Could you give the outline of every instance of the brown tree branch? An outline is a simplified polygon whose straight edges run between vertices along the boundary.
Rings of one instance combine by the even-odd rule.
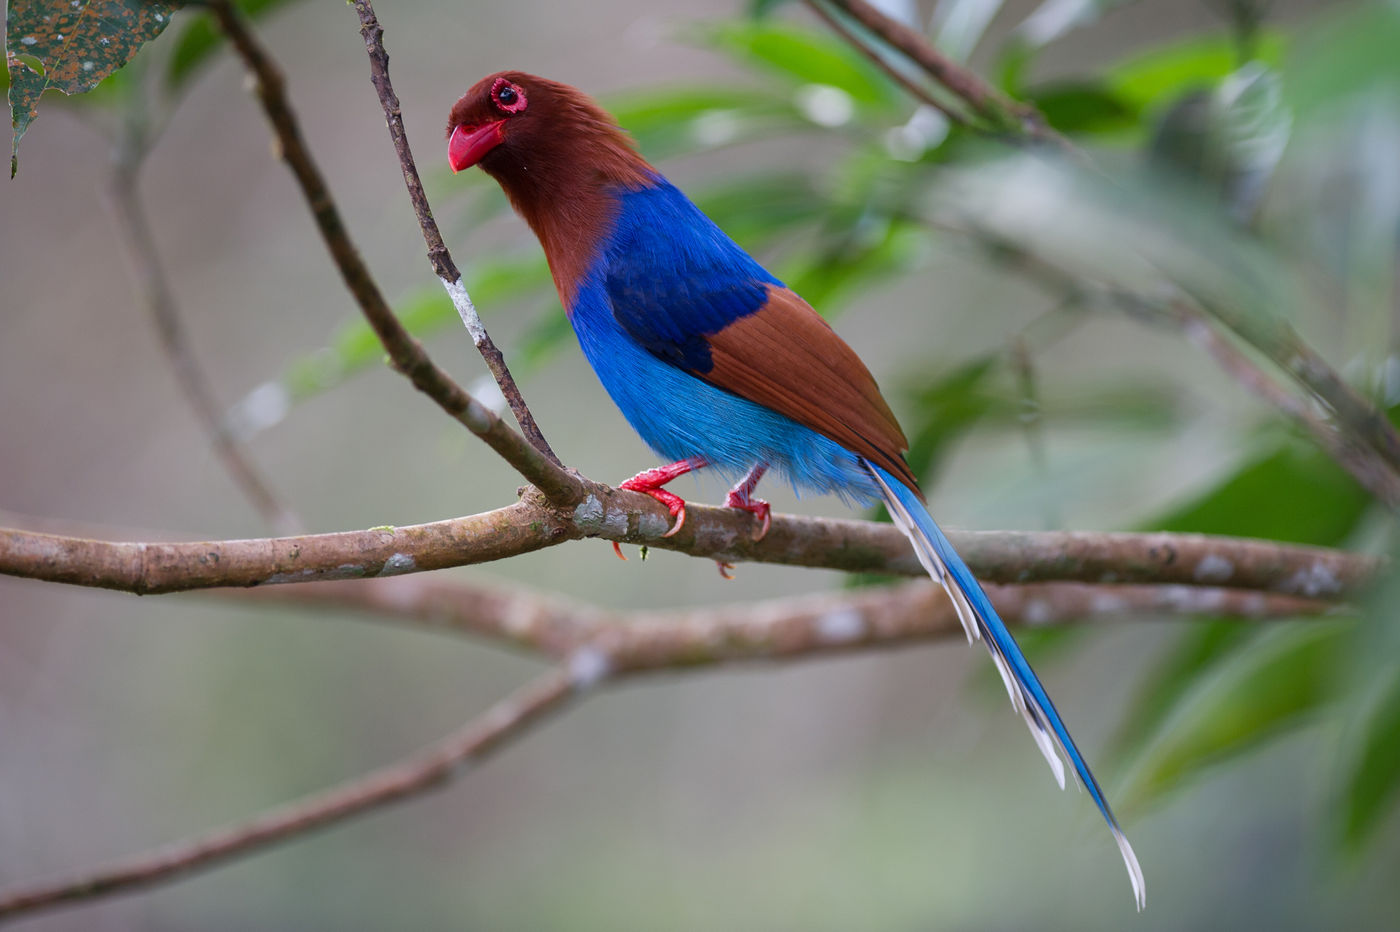
[[[997,260],[1068,300],[1095,300],[1114,306],[1137,318],[1177,327],[1185,338],[1211,356],[1222,370],[1253,395],[1270,404],[1310,436],[1373,497],[1392,509],[1400,508],[1400,478],[1374,448],[1339,430],[1335,424],[1320,415],[1306,399],[1286,389],[1253,358],[1217,329],[1204,312],[1184,298],[1164,299],[1152,298],[1086,280],[1015,243],[1009,242],[985,230],[942,224],[946,228],[973,239]]]
[[[942,113],[951,123],[962,126],[968,125],[968,119],[965,115],[934,95],[929,89],[916,82],[886,59],[879,51],[868,43],[839,17],[819,2],[809,0],[808,7],[834,32],[863,55],[908,92],[911,96]]]
[[[556,504],[572,505],[582,497],[582,484],[459,386],[433,362],[421,346],[397,320],[348,233],[323,177],[310,153],[288,101],[281,72],[226,0],[215,0],[209,5],[226,36],[253,76],[256,92],[278,141],[278,153],[294,175],[335,264],[370,325],[383,344],[395,368],[450,415],[482,439],[525,478]]]
[[[68,903],[138,890],[238,857],[390,804],[413,798],[452,782],[477,762],[562,708],[589,682],[579,681],[569,669],[555,668],[519,689],[456,732],[420,752],[381,769],[269,811],[246,822],[219,828],[199,837],[167,845],[64,880],[16,888],[0,895],[0,921]]]
[[[400,528],[389,527],[286,538],[192,542],[115,542],[0,528],[0,574],[145,594],[397,575],[492,561],[587,537],[638,543],[728,562],[746,561],[914,576],[924,575],[904,537],[891,525],[851,520],[776,515],[763,541],[752,541],[750,516],[731,509],[690,504],[686,525],[676,537],[662,538],[668,524],[655,503],[641,495],[593,486],[583,503],[566,513],[531,499],[474,516]],[[1003,531],[949,533],[952,541],[978,576],[989,582],[1065,581],[1219,586],[1328,599],[1344,598],[1373,576],[1381,564],[1376,558],[1323,548],[1197,534]]]
[[[468,331],[507,401],[525,437],[553,463],[562,465],[539,429],[512,376],[503,355],[489,336],[463,284],[461,276],[440,234],[421,183],[405,132],[399,100],[390,80],[388,69],[389,58],[382,41],[383,31],[368,0],[358,0],[355,4],[371,66],[371,78],[385,113],[387,127],[398,157],[409,195],[427,246],[429,261],[451,298]]]
[[[790,659],[835,652],[894,647],[964,634],[948,599],[937,585],[927,580],[880,587],[696,609],[658,611],[610,611],[522,590],[495,587],[435,576],[333,581],[303,586],[234,591],[227,594],[238,600],[276,603],[336,613],[347,610],[365,613],[375,621],[391,621],[473,637],[564,661],[586,649],[604,649],[616,673],[672,670],[725,663]],[[1336,612],[1337,602],[1239,589],[1174,585],[1108,585],[1071,582],[1046,582],[986,587],[998,612],[1008,624],[1042,626],[1137,617],[1214,615],[1245,619],[1297,618]]]
[[[63,904],[138,890],[194,872],[437,788],[459,776],[465,768],[578,696],[581,690],[611,679],[649,672],[695,670],[718,664],[799,659],[962,634],[962,629],[945,594],[929,581],[878,589],[681,612],[617,613],[578,607],[540,596],[421,577],[321,584],[286,588],[293,602],[325,609],[349,608],[492,638],[553,656],[562,663],[458,732],[402,761],[238,824],[143,853],[64,881],[17,888],[0,896],[0,920]],[[1008,623],[1041,625],[1142,614],[1225,614],[1256,618],[1296,617],[1327,612],[1334,606],[1314,599],[1221,589],[1174,586],[1096,586],[1070,582],[991,587],[998,611]],[[281,594],[261,590],[249,596],[281,598]]]
[[[1033,106],[1015,101],[984,81],[974,72],[960,65],[942,53],[917,31],[887,15],[863,0],[805,0],[807,6],[829,21],[821,7],[826,6],[839,10],[917,65],[935,81],[967,104],[974,113],[991,125],[993,132],[1007,133],[1016,138],[1068,145]]]
[[[159,338],[184,397],[188,401],[226,472],[270,527],[281,534],[293,534],[303,529],[300,520],[278,497],[227,427],[209,381],[198,362],[161,261],[139,189],[139,171],[149,149],[142,117],[132,114],[119,143],[110,191],[115,213],[126,234],[122,239],[127,246],[132,271],[151,313]]]

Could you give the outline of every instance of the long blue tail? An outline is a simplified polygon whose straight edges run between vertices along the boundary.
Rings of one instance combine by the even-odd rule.
[[[896,526],[909,538],[920,561],[932,578],[946,590],[970,641],[982,637],[1005,684],[1014,707],[1021,713],[1062,790],[1065,784],[1064,767],[1055,749],[1063,754],[1107,821],[1127,867],[1138,909],[1145,907],[1145,883],[1139,863],[1109,806],[1100,787],[1035,673],[968,567],[954,549],[915,492],[882,469],[863,461],[878,485]]]

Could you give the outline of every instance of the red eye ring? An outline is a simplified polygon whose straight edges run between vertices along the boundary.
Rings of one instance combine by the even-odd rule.
[[[525,110],[528,104],[524,90],[502,77],[496,79],[491,90],[491,98],[496,107],[506,114],[514,114]]]

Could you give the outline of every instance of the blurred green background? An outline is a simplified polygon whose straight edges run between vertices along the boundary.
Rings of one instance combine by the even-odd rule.
[[[1400,209],[1400,10],[1394,3],[1077,0],[886,3],[1094,154],[1095,169],[1032,155],[941,123],[793,2],[419,3],[379,9],[410,140],[465,280],[556,451],[590,477],[618,481],[654,461],[611,406],[573,345],[531,236],[481,173],[448,174],[441,126],[455,97],[487,72],[515,67],[573,83],[603,98],[667,175],[824,313],[864,357],[906,426],[935,514],[951,527],[1198,530],[1383,550],[1390,523],[1314,445],[1225,375],[1151,304],[1165,286],[1266,321],[1284,317],[1378,405],[1400,402],[1395,271]],[[1262,626],[1182,619],[1025,636],[1043,678],[1114,800],[1148,876],[1149,910],[1135,917],[1118,857],[1087,797],[1057,791],[980,652],[953,642],[867,656],[653,679],[600,694],[437,794],[154,891],[29,919],[15,928],[970,929],[1394,928],[1400,832],[1391,808],[1400,758],[1400,669],[1386,587],[1360,617]],[[270,482],[312,531],[411,523],[486,510],[511,501],[519,479],[382,363],[322,247],[234,60],[198,39],[199,15],[186,11],[126,69],[88,98],[45,99],[0,196],[0,506],[25,526],[111,528],[110,536],[260,537],[269,531],[235,490],[177,387],[129,270],[108,194],[113,142],[134,105],[166,126],[141,170],[142,191],[197,355]],[[441,736],[530,675],[536,661],[438,635],[203,596],[130,597],[0,578],[0,886],[48,877],[207,829],[362,772]],[[251,3],[352,232],[380,282],[441,363],[468,385],[485,371],[431,275],[372,88],[355,17],[343,4]],[[600,543],[582,543],[456,574],[611,606],[653,608],[745,601],[849,584],[840,574],[745,564],[724,584],[710,562],[664,553],[622,564]],[[775,508],[842,515],[837,501],[796,499],[773,485]],[[717,501],[723,488],[701,478],[681,493]],[[1053,279],[1025,273],[1026,254],[1048,262]]]

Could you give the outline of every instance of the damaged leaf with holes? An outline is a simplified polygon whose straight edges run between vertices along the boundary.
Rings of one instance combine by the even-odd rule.
[[[46,90],[55,89],[69,95],[86,93],[127,62],[147,42],[159,35],[169,24],[173,11],[182,4],[177,0],[75,0],[52,2],[41,0],[9,0],[5,44],[13,134],[11,166],[11,178],[16,174],[18,143],[37,114],[40,97]]]

